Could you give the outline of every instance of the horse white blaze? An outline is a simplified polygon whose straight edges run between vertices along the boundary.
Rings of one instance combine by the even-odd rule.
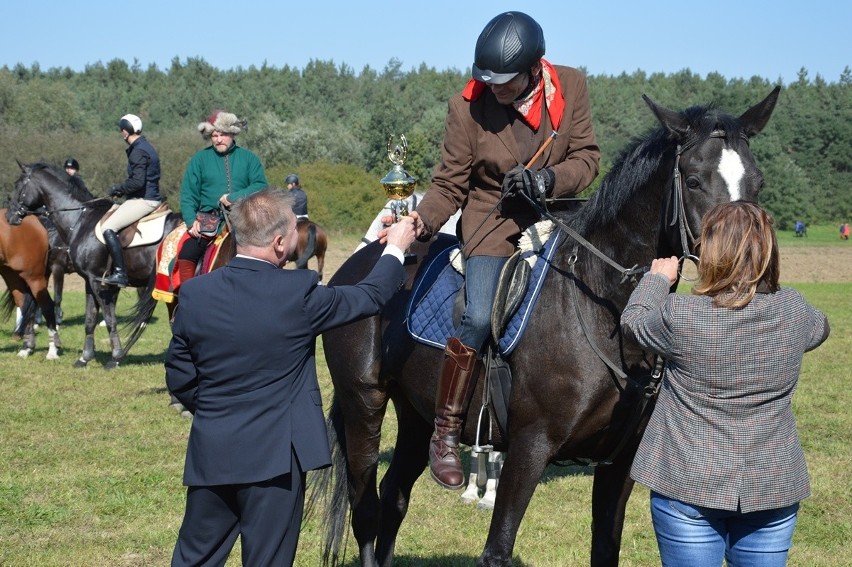
[[[728,187],[728,191],[732,201],[740,200],[740,184],[744,174],[745,168],[739,155],[736,151],[727,148],[722,150],[721,156],[718,167],[718,171]]]

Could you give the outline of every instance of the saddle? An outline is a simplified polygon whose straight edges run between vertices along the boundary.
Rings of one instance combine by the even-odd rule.
[[[491,316],[493,346],[488,347],[484,363],[488,373],[486,377],[492,411],[502,432],[506,431],[512,377],[506,358],[517,345],[527,325],[533,307],[539,294],[555,250],[562,239],[559,232],[553,234],[553,223],[542,221],[525,232],[519,244],[519,248],[507,262],[501,272]],[[442,349],[457,326],[464,308],[464,271],[458,246],[452,245],[440,252],[426,268],[415,284],[407,312],[408,333],[419,342]]]
[[[166,217],[171,211],[167,203],[163,202],[159,207],[144,217],[130,225],[120,231],[118,236],[123,248],[128,248],[156,243],[160,241],[164,235]],[[102,224],[118,209],[119,205],[115,203],[99,221],[95,228],[95,237],[104,245]]]
[[[182,283],[179,272],[176,268],[176,261],[184,243],[191,237],[184,222],[164,237],[157,249],[156,256],[156,264],[155,285],[152,295],[156,300],[168,303],[172,303],[176,300],[179,288]],[[202,259],[197,268],[197,274],[207,273],[218,258],[222,249],[222,245],[230,233],[227,224],[219,234],[209,244]]]

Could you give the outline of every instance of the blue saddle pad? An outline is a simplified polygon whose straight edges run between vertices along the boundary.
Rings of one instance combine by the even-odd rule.
[[[425,269],[415,284],[407,310],[407,324],[409,332],[414,339],[421,343],[443,349],[455,329],[453,322],[453,309],[457,294],[461,289],[464,282],[463,276],[450,265],[449,259],[458,246],[452,246],[439,253]],[[505,356],[514,350],[528,323],[532,309],[540,292],[554,253],[561,239],[561,231],[555,230],[541,249],[528,251],[522,253],[522,261],[531,256],[538,255],[530,274],[530,283],[521,305],[508,323],[505,331],[498,344],[499,352]]]

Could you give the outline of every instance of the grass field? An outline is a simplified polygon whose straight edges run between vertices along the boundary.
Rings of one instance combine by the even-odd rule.
[[[108,372],[100,367],[107,359],[108,342],[104,328],[97,331],[98,358],[87,370],[71,368],[82,345],[83,292],[73,291],[65,295],[64,356],[58,361],[45,361],[45,333],[39,334],[39,351],[26,361],[14,356],[20,345],[10,339],[11,320],[0,334],[0,566],[167,566],[183,514],[184,494],[181,478],[189,422],[167,408],[168,398],[164,388],[162,360],[170,335],[164,306],[159,306],[149,328],[120,369]],[[833,334],[823,346],[806,356],[794,407],[811,474],[813,495],[803,503],[789,564],[804,567],[852,565],[848,550],[852,533],[852,423],[848,413],[850,405],[849,372],[852,367],[852,279],[813,278],[809,275],[787,281],[829,315]],[[591,476],[583,469],[549,467],[523,520],[515,548],[516,566],[579,566],[588,564]],[[396,565],[426,567],[471,565],[483,547],[491,514],[461,503],[456,494],[438,488],[425,474],[414,488],[412,504],[398,540]],[[621,554],[623,566],[650,566],[660,564],[647,508],[647,490],[638,486],[630,500]],[[781,238],[783,248],[801,248],[802,256],[816,259],[817,265],[845,243],[839,243],[836,234],[813,227],[807,239]],[[296,564],[309,567],[319,565],[320,535],[316,519],[304,524]],[[334,242],[330,274],[354,247],[357,237],[337,237]],[[327,403],[330,397],[330,383],[319,343],[319,374]],[[395,421],[389,415],[383,433],[383,446],[390,450],[395,434]],[[357,566],[357,550],[350,534],[346,566]],[[123,291],[120,305],[126,310],[136,294]],[[241,564],[235,551],[228,565]]]

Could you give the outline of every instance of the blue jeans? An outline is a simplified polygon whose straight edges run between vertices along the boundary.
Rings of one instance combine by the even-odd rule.
[[[480,256],[469,257],[465,262],[465,287],[466,307],[460,324],[454,334],[463,344],[480,352],[491,333],[491,312],[495,297],[500,273],[508,258],[504,257]]]
[[[708,508],[689,504],[663,496],[652,491],[650,501],[651,513],[663,567],[720,567],[725,557],[728,567],[785,567],[797,516],[799,503],[782,508],[746,513]]]

